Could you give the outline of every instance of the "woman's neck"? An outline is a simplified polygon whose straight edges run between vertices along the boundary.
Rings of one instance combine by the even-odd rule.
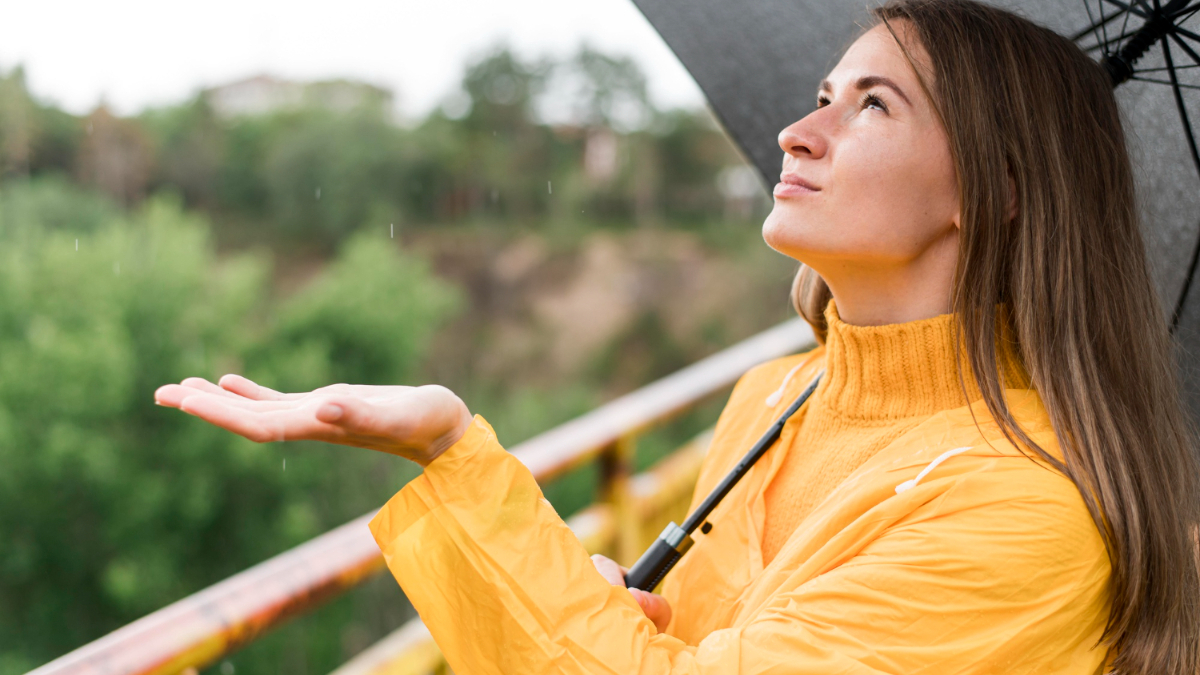
[[[831,287],[831,292],[836,300],[841,317],[845,323],[858,326],[879,326],[906,323],[927,319],[950,313],[952,309],[948,298],[931,297],[925,294],[901,292],[885,294],[873,289],[865,293],[856,293],[851,290],[843,289],[839,292]]]
[[[958,245],[957,228],[952,228],[946,235],[931,243],[914,255],[894,262],[833,260],[808,262],[824,279],[837,303],[839,316],[847,325],[874,326],[905,323],[934,317],[952,312],[951,300]]]

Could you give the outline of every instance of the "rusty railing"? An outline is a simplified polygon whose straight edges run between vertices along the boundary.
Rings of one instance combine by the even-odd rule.
[[[602,469],[602,499],[567,520],[589,551],[603,552],[628,565],[650,543],[667,520],[679,520],[689,504],[698,466],[709,443],[707,431],[644,473],[633,476],[632,467],[637,437],[727,388],[755,364],[795,352],[814,342],[810,328],[797,318],[759,334],[510,449],[542,484],[582,465],[599,459]],[[166,675],[194,672],[213,663],[291,617],[302,614],[384,570],[382,557],[366,526],[372,512],[157,611],[32,671],[31,675]],[[440,673],[446,668],[428,633],[417,618],[339,668],[336,675]]]

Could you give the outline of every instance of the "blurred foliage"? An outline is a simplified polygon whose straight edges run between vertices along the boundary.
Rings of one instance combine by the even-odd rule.
[[[481,218],[497,226],[549,227],[582,213],[590,224],[624,227],[657,223],[668,216],[675,225],[721,212],[728,198],[718,187],[718,173],[742,160],[706,111],[656,110],[648,99],[644,77],[630,59],[607,56],[586,46],[567,60],[524,62],[502,45],[484,54],[464,72],[460,91],[441,108],[410,125],[396,124],[389,109],[374,102],[344,109],[321,106],[284,107],[254,115],[224,109],[215,90],[202,91],[186,102],[121,119],[102,106],[82,118],[36,102],[28,93],[21,68],[0,77],[0,173],[11,178],[61,173],[98,189],[126,207],[162,190],[178,193],[186,207],[202,209],[213,218],[220,241],[240,244],[289,240],[334,246],[366,222],[446,225]]]
[[[56,180],[9,183],[0,192],[0,467],[0,542],[0,651],[5,672],[14,672],[89,640],[376,507],[414,474],[415,465],[367,452],[305,443],[265,448],[190,417],[152,406],[152,391],[165,382],[245,370],[267,382],[307,389],[334,381],[409,383],[436,327],[457,308],[457,291],[432,277],[423,261],[404,254],[388,239],[352,238],[318,278],[275,308],[268,292],[270,258],[262,252],[216,257],[204,216],[185,213],[176,199],[158,196],[125,215],[98,197]]]
[[[778,274],[741,226],[765,210],[747,167],[706,110],[656,110],[635,62],[584,47],[567,59],[525,61],[501,44],[480,54],[442,106],[419,120],[395,120],[387,92],[341,81],[308,86],[300,103],[255,111],[236,108],[221,88],[199,92],[188,101],[123,118],[103,106],[78,117],[31,97],[21,67],[0,73],[0,675],[22,672],[378,506],[415,474],[415,465],[366,451],[304,442],[263,447],[151,402],[155,387],[189,377],[241,372],[282,390],[305,390],[333,382],[420,383],[431,375],[458,391],[495,426],[508,447],[593,408],[611,396],[684,365],[784,314],[748,304],[753,326],[693,298],[721,317],[719,327],[706,324],[684,345],[655,313],[640,308],[630,324],[568,375],[533,383],[512,378],[515,366],[483,368],[483,359],[502,360],[508,327],[488,323],[532,282],[514,271],[500,283],[495,268],[499,248],[530,232],[551,249],[539,283],[554,288],[595,231],[687,230],[733,259],[749,239],[757,252],[739,267],[752,280]],[[275,631],[213,669],[222,673],[325,673],[402,622],[410,613],[395,582],[385,577]],[[715,403],[644,439],[639,468],[664,454],[716,418]],[[592,499],[596,470],[585,467],[545,490],[564,517]],[[401,242],[435,235],[450,246],[420,253]],[[544,353],[528,349],[541,374],[553,372]]]

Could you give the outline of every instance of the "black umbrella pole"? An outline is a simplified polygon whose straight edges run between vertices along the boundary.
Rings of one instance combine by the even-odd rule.
[[[765,452],[780,437],[784,424],[810,397],[821,379],[819,374],[797,399],[755,444],[721,482],[685,521],[681,527],[672,521],[663,531],[656,540],[629,570],[625,577],[626,587],[647,591],[654,589],[694,543],[691,535],[705,520],[712,511]]]

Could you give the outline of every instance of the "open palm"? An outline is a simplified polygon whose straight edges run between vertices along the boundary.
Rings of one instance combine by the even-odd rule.
[[[160,387],[155,393],[156,404],[177,408],[256,442],[292,440],[314,440],[365,448],[402,456],[424,466],[460,438],[473,419],[463,402],[448,389],[435,385],[417,387],[335,384],[304,393],[280,393],[237,375],[225,375],[217,384],[195,377]]]

